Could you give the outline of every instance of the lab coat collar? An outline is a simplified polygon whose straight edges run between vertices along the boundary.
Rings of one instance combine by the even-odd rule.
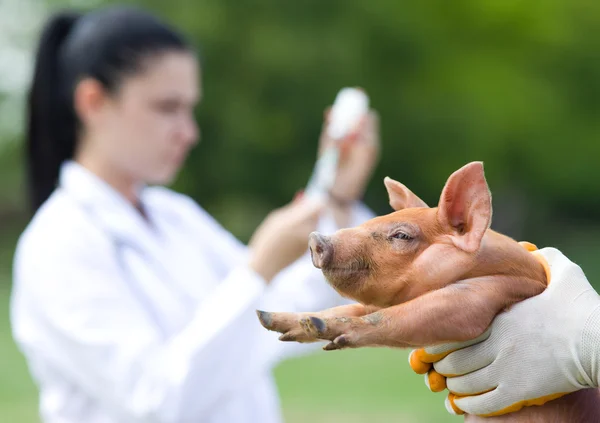
[[[100,178],[84,167],[73,161],[65,161],[61,167],[59,178],[59,186],[94,218],[98,224],[112,236],[120,241],[139,248],[147,249],[156,244],[159,234],[152,224],[153,215],[150,207],[145,206],[145,200],[147,187],[140,187],[140,200],[148,217],[147,219],[121,194]]]

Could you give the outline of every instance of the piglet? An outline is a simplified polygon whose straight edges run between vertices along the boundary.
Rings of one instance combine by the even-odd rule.
[[[257,311],[261,324],[267,329],[279,332],[281,341],[312,342],[326,340],[325,350],[368,347],[417,348],[448,342],[472,340],[482,334],[496,316],[517,302],[542,293],[549,280],[549,269],[541,255],[536,254],[530,244],[518,242],[509,237],[490,229],[492,214],[491,196],[481,162],[472,162],[454,172],[444,186],[437,207],[431,208],[404,185],[389,178],[384,179],[393,213],[372,219],[357,227],[340,230],[329,237],[315,232],[310,235],[309,246],[314,266],[321,269],[326,279],[339,294],[357,302],[319,312],[295,313]],[[600,403],[596,389],[576,392],[535,407],[526,407],[507,415],[485,418],[466,414],[465,422],[583,422],[600,421]]]

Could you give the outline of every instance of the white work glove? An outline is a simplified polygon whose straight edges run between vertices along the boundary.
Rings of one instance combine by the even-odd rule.
[[[581,268],[571,261],[555,248],[544,248],[533,253],[541,255],[549,264],[551,277],[548,288],[541,294],[518,303],[496,317],[486,332],[476,340],[463,343],[448,344],[412,351],[410,358],[410,364],[414,371],[425,375],[426,383],[432,391],[439,392],[447,387],[450,393],[446,399],[446,407],[451,414],[470,414],[482,416],[495,416],[517,411],[525,406],[539,405],[580,389],[598,387],[600,360],[600,296],[589,283]]]

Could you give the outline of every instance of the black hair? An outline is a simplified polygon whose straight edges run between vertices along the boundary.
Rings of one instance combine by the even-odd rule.
[[[82,78],[91,77],[99,81],[108,92],[115,92],[125,77],[143,71],[144,60],[152,55],[173,50],[189,51],[189,46],[181,35],[149,13],[133,7],[113,6],[86,14],[62,11],[57,13],[49,19],[42,31],[35,59],[33,78],[28,100],[26,137],[29,196],[30,206],[34,212],[43,204],[55,189],[59,176],[61,166],[64,161],[73,158],[79,126],[73,103],[73,96],[76,85]]]

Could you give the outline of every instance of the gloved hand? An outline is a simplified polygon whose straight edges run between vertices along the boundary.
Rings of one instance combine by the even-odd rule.
[[[409,362],[416,373],[425,373],[426,383],[431,390],[438,392],[447,387],[450,392],[446,400],[446,407],[451,414],[472,414],[482,416],[494,416],[516,411],[525,406],[538,405],[583,388],[598,387],[600,360],[600,296],[589,283],[581,268],[571,261],[555,248],[544,248],[533,253],[542,255],[549,265],[551,277],[548,288],[541,294],[518,303],[496,317],[486,332],[477,339],[464,343],[453,343],[412,351]]]

